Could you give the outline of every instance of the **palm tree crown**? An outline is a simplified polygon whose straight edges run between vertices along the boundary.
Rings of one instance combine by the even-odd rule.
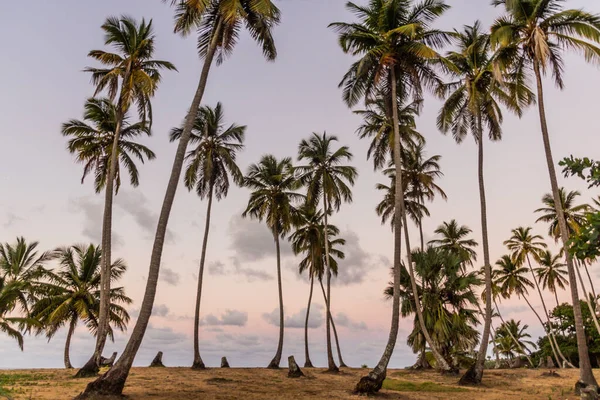
[[[529,255],[533,256],[534,260],[538,261],[542,253],[547,246],[542,240],[544,239],[539,235],[532,235],[531,233],[532,227],[519,227],[512,230],[512,236],[503,243],[512,253],[513,258],[517,264],[521,264],[525,262]]]
[[[499,287],[503,298],[509,298],[513,293],[520,297],[526,295],[528,291],[528,288],[533,288],[534,284],[525,276],[528,272],[528,268],[517,264],[513,258],[507,255],[503,255],[496,263],[496,267],[493,271],[493,275],[496,283]]]
[[[565,188],[559,188],[559,196],[566,222],[569,235],[571,235],[578,232],[581,225],[585,223],[585,213],[589,207],[587,204],[575,205],[575,201],[581,194],[577,191],[566,191]],[[554,197],[550,194],[545,194],[542,199],[544,207],[535,210],[536,213],[540,213],[542,215],[535,221],[549,223],[548,235],[554,238],[557,243],[560,238],[560,230],[558,218],[555,205]]]
[[[473,232],[470,228],[464,225],[460,225],[454,219],[449,222],[444,222],[433,232],[439,236],[439,239],[434,239],[428,242],[429,245],[442,248],[460,257],[463,261],[469,265],[472,265],[477,259],[477,254],[474,249],[479,245],[475,240],[467,237]]]

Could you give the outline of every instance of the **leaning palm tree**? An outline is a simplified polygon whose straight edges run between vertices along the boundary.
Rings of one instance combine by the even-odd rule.
[[[342,202],[352,202],[352,191],[348,185],[353,185],[358,174],[356,168],[342,164],[352,159],[352,154],[346,145],[335,150],[331,145],[338,140],[336,136],[328,136],[324,131],[323,135],[314,134],[307,140],[302,140],[299,145],[298,156],[298,161],[308,161],[307,165],[295,167],[300,182],[307,187],[307,201],[310,205],[317,206],[322,198],[324,213],[323,212],[325,258],[327,287],[326,304],[326,329],[328,369],[331,373],[339,370],[335,363],[331,346],[330,318],[331,312],[331,271],[329,245],[328,215],[334,211],[338,211]]]
[[[588,62],[600,65],[600,49],[597,45],[600,41],[600,16],[589,13],[581,9],[564,9],[561,0],[493,0],[493,5],[503,7],[507,14],[496,20],[491,29],[491,45],[500,49],[500,67],[514,70],[518,74],[525,77],[532,70],[536,79],[538,107],[543,142],[552,191],[552,196],[557,206],[558,223],[563,247],[569,241],[569,233],[563,210],[560,206],[560,194],[551,147],[545,107],[543,88],[543,77],[551,71],[555,85],[561,89],[564,87],[563,77],[564,65],[561,53],[566,50],[575,50],[583,54]],[[575,270],[571,257],[567,253],[567,267],[570,284],[580,362],[580,380],[587,385],[598,386],[592,372],[581,313]]]
[[[151,20],[147,23],[143,18],[141,23],[130,17],[109,17],[102,26],[105,36],[105,45],[114,47],[115,53],[102,50],[93,50],[87,55],[102,64],[101,68],[91,67],[85,69],[91,74],[93,83],[96,88],[94,96],[106,91],[111,102],[116,100],[112,130],[112,147],[105,159],[107,171],[104,183],[105,187],[105,197],[102,230],[102,270],[101,297],[98,333],[94,354],[77,375],[82,376],[96,375],[109,328],[108,321],[109,311],[110,273],[112,242],[112,212],[115,180],[116,180],[120,155],[121,135],[124,125],[125,118],[131,106],[136,105],[142,122],[151,124],[152,116],[151,99],[155,94],[161,79],[161,70],[176,70],[170,62],[153,59],[155,38]]]
[[[364,98],[368,102],[382,96],[390,106],[393,134],[393,163],[396,169],[397,182],[395,197],[395,209],[400,211],[400,218],[395,218],[394,241],[394,290],[391,327],[387,345],[377,366],[357,384],[356,391],[360,393],[371,393],[379,391],[386,376],[387,367],[396,343],[399,326],[400,301],[399,296],[402,229],[403,225],[407,249],[411,249],[406,219],[402,178],[401,141],[398,99],[409,92],[416,101],[422,98],[423,88],[432,88],[439,85],[440,81],[431,63],[439,57],[434,47],[440,47],[449,41],[445,33],[431,28],[431,24],[449,8],[442,0],[431,0],[418,4],[405,0],[371,0],[367,6],[361,6],[348,1],[346,8],[358,18],[357,22],[348,23],[338,22],[329,25],[339,33],[339,42],[344,52],[359,57],[351,66],[339,85],[343,88],[343,99],[351,108]],[[449,366],[433,345],[425,326],[419,305],[416,310],[420,325],[441,370],[449,370]],[[407,262],[414,288],[415,301],[419,304],[412,265],[411,252],[407,251]]]
[[[106,188],[109,172],[109,168],[114,141],[117,122],[117,107],[108,99],[91,98],[87,100],[84,106],[83,120],[73,119],[63,124],[61,131],[63,135],[69,138],[67,148],[70,153],[76,155],[76,161],[84,165],[82,179],[82,184],[88,175],[93,174],[96,193],[99,193]],[[130,178],[131,185],[136,188],[139,184],[139,172],[135,161],[143,162],[155,159],[155,153],[147,147],[132,140],[144,135],[150,136],[151,132],[148,123],[143,121],[130,124],[126,114],[122,118],[120,135],[117,142],[118,160],[114,181],[114,190],[117,194],[121,184],[121,168],[125,169]]]
[[[59,260],[60,269],[51,273],[48,278],[48,282],[42,285],[44,295],[36,300],[32,307],[31,316],[41,323],[36,329],[36,334],[45,334],[49,341],[64,326],[68,326],[64,352],[64,364],[67,369],[73,368],[70,359],[70,345],[72,336],[79,321],[83,322],[92,333],[97,334],[100,297],[100,285],[101,249],[93,245],[75,245],[58,249],[54,252],[53,257]],[[118,329],[122,332],[126,331],[130,317],[127,310],[122,306],[131,304],[132,300],[126,296],[123,287],[111,287],[110,296],[108,337],[114,340],[113,328]],[[126,271],[127,267],[122,259],[117,259],[111,264],[111,281],[116,282]]]
[[[517,355],[526,355],[525,351],[529,350],[528,347],[535,348],[535,345],[532,341],[528,340],[532,336],[525,331],[530,327],[526,324],[520,325],[521,321],[516,321],[513,319],[501,324],[496,330],[494,343],[495,343],[500,353],[512,360]]]
[[[185,185],[190,191],[194,189],[201,199],[208,198],[204,236],[201,253],[199,268],[194,327],[194,358],[192,369],[204,369],[205,365],[200,355],[199,344],[200,306],[201,301],[203,277],[210,222],[213,196],[218,200],[227,196],[230,185],[230,175],[236,184],[242,184],[243,176],[236,163],[237,153],[243,150],[244,135],[246,127],[233,124],[228,127],[224,125],[223,109],[221,103],[217,103],[216,108],[200,107],[190,138],[190,143],[195,146],[186,156],[187,166],[184,177]],[[183,128],[174,128],[171,132],[171,141],[180,140]]]
[[[280,245],[280,238],[284,238],[288,234],[299,217],[295,204],[304,200],[304,196],[295,192],[301,186],[293,173],[292,163],[290,157],[278,160],[273,155],[264,155],[258,164],[251,164],[244,179],[244,186],[252,190],[248,204],[243,216],[265,221],[274,238],[276,249],[280,323],[279,340],[276,353],[267,368],[279,368],[283,348],[284,322],[283,296],[281,274]]]
[[[501,140],[503,115],[500,106],[501,102],[521,116],[521,104],[529,104],[532,100],[532,94],[526,87],[512,84],[509,76],[499,76],[494,69],[494,57],[490,50],[489,35],[482,32],[481,25],[478,20],[473,26],[465,26],[463,32],[455,31],[453,36],[458,47],[457,51],[452,51],[444,58],[442,63],[451,76],[452,81],[442,86],[441,91],[447,98],[439,113],[437,123],[438,127],[444,134],[451,132],[456,142],[461,144],[469,133],[473,135],[478,148],[478,175],[482,237],[486,287],[486,293],[491,296],[491,267],[489,251],[487,209],[484,176],[484,134],[486,129],[491,142]],[[459,382],[465,384],[478,384],[482,381],[485,360],[489,339],[492,314],[491,299],[487,298],[486,303],[484,328],[476,363],[463,376]],[[515,88],[520,90],[511,92]]]
[[[218,63],[223,62],[226,56],[232,52],[238,39],[237,32],[245,25],[253,38],[260,44],[267,60],[275,60],[276,53],[272,32],[272,27],[279,22],[279,11],[271,0],[216,0],[212,1],[194,0],[171,0],[171,4],[176,7],[175,31],[183,34],[198,31],[198,48],[200,56],[204,61],[197,88],[187,113],[176,152],[157,225],[145,294],[136,324],[123,354],[107,374],[89,384],[85,391],[84,396],[95,394],[121,394],[134,359],[140,346],[149,322],[154,302],[166,232],[169,218],[181,173],[188,143],[207,83],[210,69],[216,57]]]
[[[453,219],[449,222],[444,222],[433,232],[438,235],[438,239],[434,239],[428,242],[427,244],[444,249],[460,257],[463,263],[467,265],[472,265],[477,259],[477,254],[474,249],[479,245],[474,239],[469,238],[472,231],[467,225],[459,225],[455,219]]]
[[[512,236],[503,243],[512,253],[512,257],[515,262],[522,265],[526,260],[534,283],[543,307],[546,324],[542,323],[549,337],[551,348],[558,365],[563,365],[563,362],[568,362],[557,343],[550,320],[548,311],[531,262],[531,258],[539,262],[541,255],[546,249],[547,245],[542,240],[544,239],[539,235],[534,235],[531,233],[532,227],[519,227],[512,230]]]
[[[545,250],[540,253],[538,263],[540,266],[535,269],[543,289],[547,289],[554,294],[557,307],[560,305],[557,294],[558,288],[565,290],[568,285],[568,272],[565,270],[566,264],[561,261],[562,258],[560,254],[553,255],[549,250]]]

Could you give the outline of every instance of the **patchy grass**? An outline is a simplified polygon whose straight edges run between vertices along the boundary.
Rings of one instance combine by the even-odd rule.
[[[456,392],[467,392],[470,390],[460,387],[447,386],[431,382],[424,382],[416,383],[408,381],[403,381],[395,379],[386,379],[383,384],[383,389],[404,392],[443,392],[447,393]]]

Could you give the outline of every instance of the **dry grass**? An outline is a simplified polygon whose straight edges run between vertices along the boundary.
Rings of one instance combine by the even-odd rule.
[[[194,371],[188,368],[133,368],[125,388],[125,393],[130,400],[153,399],[157,400],[224,399],[338,399],[359,398],[351,393],[356,382],[368,370],[360,369],[344,369],[339,375],[325,374],[321,369],[304,369],[306,377],[298,379],[287,379],[287,370],[247,369],[211,369],[203,371]],[[579,373],[575,370],[559,370],[559,378],[541,377],[542,370],[494,370],[486,371],[483,385],[476,388],[457,386],[457,377],[441,376],[434,372],[412,372],[404,370],[389,371],[384,388],[376,398],[389,399],[454,399],[467,400],[484,399],[488,400],[523,399],[565,400],[575,398],[572,391]],[[20,371],[0,371],[0,399],[9,390],[10,398],[44,400],[71,399],[82,391],[89,380],[72,378],[74,371],[60,370],[18,370]],[[595,373],[600,379],[600,370]]]

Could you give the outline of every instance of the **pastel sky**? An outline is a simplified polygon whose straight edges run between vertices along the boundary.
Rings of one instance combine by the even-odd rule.
[[[157,217],[176,147],[168,141],[168,130],[180,124],[193,97],[201,65],[196,53],[194,36],[184,40],[172,33],[172,9],[158,0],[110,0],[91,2],[65,0],[58,2],[0,2],[0,46],[4,60],[0,65],[0,171],[0,242],[13,242],[18,235],[40,242],[41,249],[100,240],[102,197],[94,194],[92,181],[80,184],[82,168],[65,149],[66,141],[60,134],[61,123],[82,116],[83,103],[94,91],[83,68],[95,64],[86,56],[89,50],[103,48],[101,25],[107,16],[125,14],[153,19],[156,36],[156,58],[172,61],[180,72],[167,72],[154,101],[153,137],[143,141],[157,153],[157,160],[140,166],[141,186],[135,190],[125,184],[116,199],[114,223],[114,256],[124,258],[130,268],[122,281],[134,303],[130,309],[134,318],[141,303]],[[355,132],[361,121],[343,103],[337,85],[352,60],[339,49],[336,35],[326,27],[330,22],[352,20],[342,0],[278,0],[283,18],[275,33],[279,55],[276,63],[265,63],[257,46],[244,33],[233,55],[212,71],[203,103],[212,106],[222,101],[227,121],[247,125],[246,149],[238,159],[243,170],[265,153],[295,157],[299,141],[316,131],[338,135],[341,144],[350,146],[360,176],[354,188],[354,201],[331,218],[347,240],[346,257],[332,292],[332,308],[339,330],[343,355],[349,365],[375,365],[383,350],[388,336],[391,305],[381,294],[388,281],[393,239],[388,225],[382,226],[373,209],[381,197],[373,187],[384,180],[366,159],[367,141],[359,141]],[[250,192],[234,187],[226,199],[214,204],[202,307],[201,350],[206,363],[214,367],[225,354],[232,366],[265,366],[275,352],[277,336],[275,262],[273,240],[264,225],[240,218]],[[191,365],[194,299],[206,204],[180,186],[171,216],[153,317],[135,364],[145,366],[160,349],[167,365]],[[486,144],[486,174],[491,254],[494,261],[506,252],[501,244],[518,225],[534,226],[535,232],[546,235],[547,226],[536,224],[534,212],[549,185],[536,109],[529,109],[521,120],[506,113],[503,142]],[[596,123],[600,72],[577,55],[566,55],[566,89],[560,92],[546,80],[548,118],[556,161],[567,155],[599,157],[600,142]],[[437,225],[453,218],[473,229],[475,239],[480,241],[479,202],[476,169],[476,149],[471,139],[459,146],[436,130],[435,119],[441,103],[428,95],[417,127],[426,136],[428,155],[440,154],[444,176],[439,183],[448,195],[448,201],[438,200],[429,206],[432,217],[424,221],[425,239],[430,240]],[[295,354],[303,363],[303,320],[308,294],[308,283],[297,275],[297,260],[285,244],[282,261],[286,324],[284,356]],[[9,339],[0,335],[0,368],[61,367],[65,333],[61,332],[48,344],[45,338],[26,337],[24,353]],[[499,13],[487,1],[451,0],[452,7],[436,26],[448,30],[480,19],[487,27]],[[312,359],[317,365],[325,365],[323,300],[316,294],[310,333]],[[524,320],[535,337],[543,331],[524,303],[517,298],[502,303],[504,317]],[[94,341],[81,325],[72,341],[72,362],[78,367],[89,357]],[[402,320],[398,345],[390,365],[400,367],[414,363],[414,356],[405,343],[413,320]],[[583,190],[582,202],[596,195],[575,179],[561,180],[568,189]],[[596,0],[568,0],[565,5],[600,12]],[[123,350],[127,335],[118,335],[115,343],[108,344],[107,353]],[[600,285],[600,270],[593,265],[593,278]],[[412,227],[412,243],[418,243],[417,231]]]

